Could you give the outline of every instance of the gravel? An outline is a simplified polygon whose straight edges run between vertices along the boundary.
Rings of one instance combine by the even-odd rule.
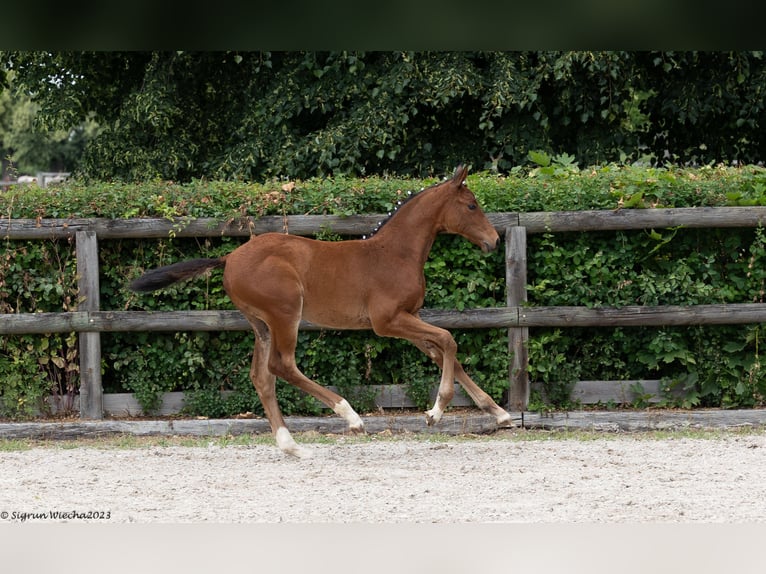
[[[213,441],[207,446],[148,446],[121,448],[88,445],[72,448],[50,443],[25,450],[0,452],[0,522],[219,523],[659,523],[729,523],[766,522],[766,434],[762,431],[723,433],[707,436],[673,436],[661,438],[643,433],[593,434],[578,438],[563,438],[551,432],[548,440],[521,440],[511,430],[485,438],[401,438],[365,441],[339,438],[329,443],[308,444],[314,455],[311,459],[290,458],[271,445],[223,446]]]

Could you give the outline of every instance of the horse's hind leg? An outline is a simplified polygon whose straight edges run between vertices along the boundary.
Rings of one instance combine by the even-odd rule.
[[[304,449],[297,444],[287,428],[276,398],[276,376],[269,371],[268,364],[268,359],[270,352],[270,334],[267,326],[259,321],[252,321],[255,334],[255,342],[250,372],[250,377],[263,406],[265,414],[269,422],[278,447],[284,452],[301,458],[310,457],[311,451]]]
[[[276,321],[271,322],[271,347],[269,357],[268,369],[272,373],[313,396],[346,420],[348,424],[348,429],[353,432],[364,432],[363,421],[351,406],[346,399],[305,376],[298,368],[295,361],[295,350],[300,319],[289,322],[285,321],[279,323],[279,328]]]

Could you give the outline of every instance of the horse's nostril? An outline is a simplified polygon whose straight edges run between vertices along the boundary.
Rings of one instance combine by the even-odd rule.
[[[488,241],[484,241],[480,244],[483,251],[488,253],[493,251],[497,249],[500,244],[500,240],[499,235],[494,243]]]

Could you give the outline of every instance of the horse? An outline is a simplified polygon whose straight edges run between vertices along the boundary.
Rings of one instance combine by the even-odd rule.
[[[500,245],[499,235],[480,207],[474,194],[466,185],[467,167],[457,166],[452,177],[410,196],[367,238],[332,242],[274,232],[256,235],[228,254],[218,258],[207,258],[184,261],[148,271],[129,285],[134,292],[150,292],[216,268],[223,268],[223,285],[228,296],[249,322],[256,337],[249,375],[259,397],[278,447],[285,453],[299,457],[310,456],[311,452],[297,444],[289,432],[277,402],[275,388],[277,376],[310,394],[347,421],[350,433],[364,433],[363,421],[346,399],[305,376],[296,364],[295,355],[299,326],[302,319],[326,329],[370,329],[379,336],[401,338],[409,341],[435,361],[442,371],[434,406],[426,412],[426,425],[438,424],[454,393],[454,380],[458,381],[480,409],[495,417],[498,426],[512,426],[510,413],[503,409],[467,375],[456,356],[458,346],[449,331],[424,322],[419,315],[425,296],[424,266],[437,234],[459,234],[488,254]]]

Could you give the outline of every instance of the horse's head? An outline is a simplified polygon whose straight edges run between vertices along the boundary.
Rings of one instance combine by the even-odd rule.
[[[442,213],[442,223],[444,232],[457,234],[464,237],[482,249],[485,253],[493,251],[499,246],[500,240],[499,236],[479,205],[474,194],[467,186],[465,182],[468,171],[466,166],[458,166],[451,180],[443,182],[441,193],[447,196]]]

